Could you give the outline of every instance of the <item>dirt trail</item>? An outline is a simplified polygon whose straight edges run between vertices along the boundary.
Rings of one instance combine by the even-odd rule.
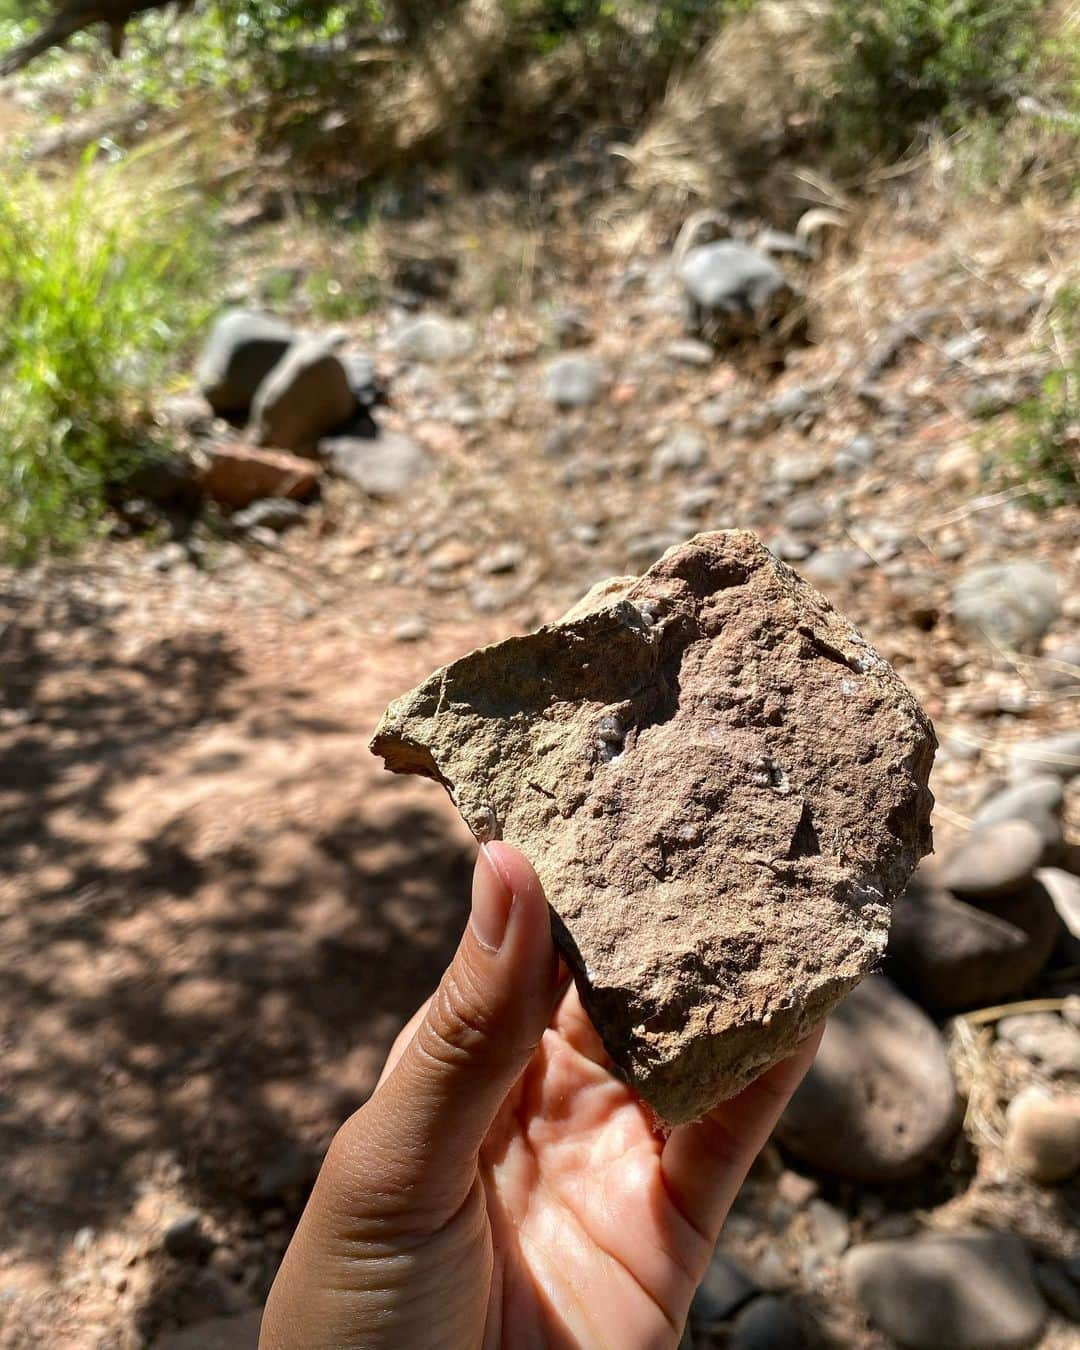
[[[0,950],[4,969],[0,1043],[6,1069],[0,1105],[0,1188],[4,1195],[0,1265],[0,1345],[135,1346],[160,1328],[260,1298],[287,1228],[333,1129],[369,1092],[388,1042],[435,982],[462,923],[471,850],[464,829],[436,791],[386,775],[366,750],[366,739],[386,700],[425,672],[439,643],[421,649],[360,644],[332,615],[299,619],[274,603],[247,610],[219,588],[204,587],[195,616],[167,578],[98,578],[35,597],[3,597],[6,722],[0,732],[0,845],[15,866],[0,884]],[[164,1228],[194,1206],[210,1217],[223,1244],[207,1270],[171,1261],[159,1251]],[[443,633],[446,658],[462,646]]]
[[[1073,728],[1078,685],[1052,680],[1080,623],[1075,512],[1040,512],[982,479],[981,426],[968,396],[1031,368],[1033,336],[1008,317],[1015,297],[1046,278],[1025,261],[1023,288],[996,217],[940,230],[902,211],[828,252],[806,275],[819,335],[778,374],[751,360],[687,356],[664,245],[635,267],[590,245],[554,270],[543,303],[473,313],[475,350],[447,366],[401,359],[393,343],[402,314],[376,314],[351,334],[389,379],[394,405],[379,422],[425,446],[434,470],[389,502],[332,481],[299,527],[268,548],[199,526],[186,543],[109,542],[77,565],[0,573],[0,1026],[0,1349],[142,1350],[160,1334],[261,1303],[324,1146],[345,1115],[368,1094],[391,1036],[432,987],[462,926],[472,845],[438,788],[385,774],[365,746],[387,700],[471,646],[553,619],[599,578],[641,569],[699,528],[751,527],[823,589],[895,666],[933,717],[944,745],[935,774],[937,847],[961,829],[1003,770],[1011,742]],[[1075,1254],[1075,1206],[1065,1191],[999,1185],[993,1148],[978,1165],[962,1138],[951,1156],[901,1196],[822,1183],[860,1238],[887,1224],[1000,1222],[1059,1257]],[[736,1256],[777,1257],[821,1344],[863,1350],[883,1344],[841,1290],[834,1261],[818,1262],[806,1216],[777,1215],[777,1154],[743,1195],[723,1239]],[[1038,657],[1005,658],[956,627],[949,595],[970,569],[1007,560],[1041,561],[1058,575],[1062,612]],[[605,376],[595,403],[559,413],[545,392],[558,308],[585,309],[586,348]],[[868,398],[858,392],[872,345],[894,318],[933,300],[949,311],[933,338],[907,343]],[[170,1227],[195,1210],[208,1245],[191,1261],[163,1250]],[[980,322],[975,356],[950,355],[990,295],[1002,315]],[[1070,254],[1075,219],[1044,221],[1046,250]],[[1066,838],[1077,843],[1080,804],[1074,790],[1065,809]],[[294,257],[292,237],[267,235],[266,257]],[[414,620],[412,644],[393,640],[402,619]],[[1069,1344],[1060,1321],[1042,1350]]]

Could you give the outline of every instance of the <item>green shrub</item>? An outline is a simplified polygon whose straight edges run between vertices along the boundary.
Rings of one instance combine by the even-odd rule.
[[[208,252],[189,215],[164,188],[150,188],[124,164],[100,169],[87,158],[76,175],[61,185],[47,184],[30,172],[8,169],[0,183],[0,373],[0,552],[21,560],[45,548],[67,548],[80,542],[101,521],[107,486],[133,467],[148,450],[147,399],[206,307],[196,296],[196,284],[206,289]]]
[[[836,59],[835,87],[830,90],[823,109],[839,143],[891,154],[902,153],[922,129],[933,123],[952,131],[974,114],[995,114],[1025,91],[1024,77],[1042,50],[1037,21],[1041,7],[1036,0],[874,0],[838,0],[825,26],[825,42]]]
[[[996,457],[1003,481],[1029,485],[1032,503],[1046,508],[1080,502],[1080,288],[1068,287],[1059,292],[1051,319],[1057,352],[1062,356],[1062,364],[1045,378],[1038,394],[1018,409],[1019,429],[1000,449]]]

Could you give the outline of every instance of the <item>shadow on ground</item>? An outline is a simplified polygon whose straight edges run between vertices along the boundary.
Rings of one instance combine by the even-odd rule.
[[[390,1039],[436,982],[463,922],[469,860],[463,835],[430,793],[378,771],[353,727],[321,714],[317,690],[260,685],[226,630],[194,630],[130,644],[105,608],[87,602],[27,600],[0,594],[0,858],[0,1051],[5,1067],[0,1095],[0,1246],[44,1265],[57,1262],[80,1230],[97,1230],[130,1216],[148,1185],[162,1178],[222,1225],[270,1211],[283,1234],[299,1208],[332,1130],[369,1092]],[[181,1305],[196,1274],[166,1261],[135,1319],[144,1337],[187,1317]]]

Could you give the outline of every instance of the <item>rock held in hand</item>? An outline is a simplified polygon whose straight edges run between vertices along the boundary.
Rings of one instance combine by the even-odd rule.
[[[554,930],[590,1015],[620,1071],[663,1121],[694,1119],[794,1050],[823,1016],[875,965],[885,947],[890,903],[930,843],[928,778],[934,734],[916,702],[887,665],[825,600],[743,531],[703,534],[671,550],[643,576],[603,582],[558,623],[465,656],[389,706],[372,745],[395,771],[421,773],[444,784],[477,838],[502,838],[522,848],[536,866],[552,907]]]

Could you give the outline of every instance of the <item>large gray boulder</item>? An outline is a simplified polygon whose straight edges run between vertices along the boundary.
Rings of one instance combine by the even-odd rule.
[[[836,1176],[873,1184],[900,1180],[917,1174],[953,1135],[959,1123],[958,1093],[940,1034],[928,1017],[882,976],[874,976],[862,983],[830,1016],[818,1055],[778,1126],[778,1138],[790,1152],[811,1165]]]
[[[391,704],[371,743],[393,771],[423,773],[444,785],[476,837],[514,842],[534,861],[553,909],[555,934],[594,1023],[620,1071],[661,1119],[673,1124],[697,1118],[794,1050],[845,993],[876,965],[884,949],[889,905],[930,843],[927,777],[935,743],[927,718],[891,668],[830,605],[745,531],[703,533],[667,552],[644,576],[614,578],[598,586],[559,622],[471,653]]]
[[[345,426],[357,411],[357,402],[345,366],[335,352],[319,339],[305,339],[295,344],[259,386],[251,410],[255,443],[304,454],[314,453],[320,439]]]
[[[729,239],[691,248],[679,262],[676,270],[688,303],[688,325],[692,332],[719,345],[765,334],[789,312],[795,300],[795,292],[778,267],[768,258],[750,246]]]
[[[234,308],[224,312],[215,320],[198,362],[196,379],[200,390],[217,415],[237,419],[246,418],[258,387],[283,356],[296,339],[296,331],[270,314],[240,308]]]

